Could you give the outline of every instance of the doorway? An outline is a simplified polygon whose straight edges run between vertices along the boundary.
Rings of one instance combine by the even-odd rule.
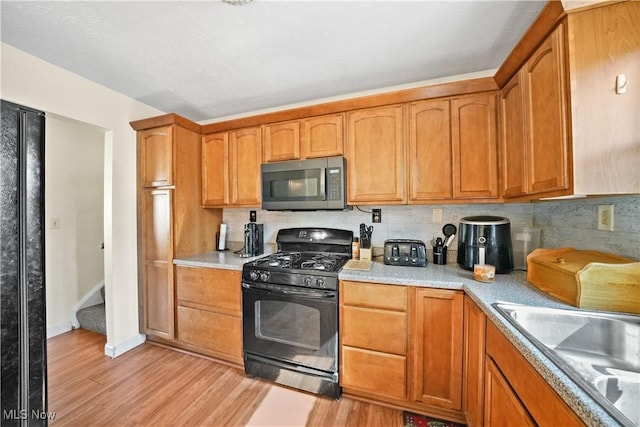
[[[71,313],[82,303],[90,305],[100,301],[99,289],[104,285],[104,198],[105,130],[99,127],[47,112],[45,131],[45,246],[47,338],[70,330],[76,321]]]

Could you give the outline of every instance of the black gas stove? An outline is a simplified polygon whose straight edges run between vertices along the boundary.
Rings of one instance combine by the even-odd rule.
[[[243,271],[243,281],[268,283],[273,285],[296,286],[309,288],[337,290],[337,280],[338,274],[344,265],[351,257],[351,243],[353,235],[352,231],[322,228],[293,228],[279,230],[277,238],[278,252],[244,264]]]
[[[322,228],[292,228],[279,230],[277,237],[278,252],[244,264],[242,278],[243,312],[243,347],[245,372],[251,376],[263,378],[292,387],[336,398],[340,396],[338,365],[338,273],[351,256],[352,231]]]

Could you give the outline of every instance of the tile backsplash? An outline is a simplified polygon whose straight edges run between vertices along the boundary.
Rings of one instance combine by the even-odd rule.
[[[542,201],[533,203],[533,226],[541,228],[541,246],[550,248],[559,247],[573,247],[579,249],[606,252],[640,260],[640,194],[631,196],[597,197],[582,199],[558,201]],[[614,205],[614,231],[598,231],[597,222],[598,205]]]
[[[243,238],[243,225],[249,221],[249,210],[257,210],[257,222],[264,224],[265,242],[274,245],[278,229],[296,227],[325,227],[352,230],[357,237],[360,222],[374,226],[372,246],[381,247],[386,239],[403,238],[423,240],[428,246],[433,237],[442,236],[442,226],[447,223],[453,223],[457,228],[460,219],[467,216],[482,215],[504,216],[510,220],[512,229],[530,226],[541,228],[541,247],[571,247],[609,252],[640,260],[640,196],[635,195],[525,203],[503,204],[427,205],[375,206],[382,209],[382,223],[372,224],[371,206],[362,206],[344,211],[321,211],[305,212],[265,211],[257,209],[239,208],[224,209],[223,220],[229,225],[227,242],[241,242]],[[614,232],[597,230],[597,207],[603,205],[614,205]],[[442,209],[442,223],[432,222],[434,209]],[[457,237],[451,245],[451,249],[457,248]],[[448,262],[455,262],[455,256],[448,256]]]

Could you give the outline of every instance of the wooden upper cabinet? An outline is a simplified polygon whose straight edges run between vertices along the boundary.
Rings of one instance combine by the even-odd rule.
[[[295,121],[264,126],[264,158],[265,162],[271,162],[301,159],[300,144],[300,121]]]
[[[205,135],[202,140],[202,204],[206,207],[223,207],[229,205],[229,151],[228,132]]]
[[[525,195],[528,190],[527,185],[526,164],[527,160],[524,121],[525,117],[522,78],[522,69],[507,84],[503,89],[500,97],[501,129],[501,135],[502,187],[502,197],[513,197]]]
[[[352,111],[347,114],[347,139],[346,148],[348,187],[348,204],[400,204],[406,202],[405,179],[405,158],[406,154],[404,134],[404,105],[394,105],[384,107],[372,108]]]
[[[424,288],[416,288],[415,307],[411,319],[413,340],[411,353],[415,359],[413,365],[413,400],[431,405],[454,410],[462,410],[463,329],[463,293],[458,291]]]
[[[571,96],[574,178],[574,194],[635,194],[640,193],[640,83],[640,1],[627,1],[568,14],[569,65],[572,91]],[[615,88],[618,74],[625,74],[628,83],[624,94],[617,94]]]
[[[302,156],[305,158],[311,158],[341,156],[344,154],[344,114],[331,115],[315,117],[303,120],[303,131],[301,143]]]
[[[138,134],[138,140],[141,147],[140,169],[141,185],[144,187],[157,187],[173,185],[173,126],[164,126],[156,128],[140,131]]]
[[[323,157],[342,156],[344,152],[343,132],[344,124],[344,114],[336,114],[309,118],[297,121],[273,124],[264,126],[264,162],[271,162]]]
[[[408,158],[409,186],[409,201],[447,200],[452,198],[452,169],[450,101],[437,99],[428,101],[414,102],[409,105],[409,154]]]
[[[495,199],[499,196],[498,176],[497,135],[496,94],[492,92],[471,95],[452,99],[451,104],[451,112],[453,159],[453,199]]]
[[[205,135],[202,139],[202,203],[204,207],[225,207],[236,206],[259,207],[261,203],[260,174],[260,166],[262,162],[262,135],[260,127],[252,127],[229,132],[224,132]]]
[[[231,199],[230,204],[236,206],[259,207],[261,203],[261,191],[260,184],[261,180],[260,171],[260,166],[262,162],[262,148],[261,127],[252,127],[229,132],[230,174]]]
[[[525,94],[524,99],[526,117],[524,121],[527,145],[527,176],[528,193],[532,194],[569,189],[569,155],[570,151],[567,124],[567,111],[566,68],[564,56],[564,25],[560,24],[525,63],[523,75]]]

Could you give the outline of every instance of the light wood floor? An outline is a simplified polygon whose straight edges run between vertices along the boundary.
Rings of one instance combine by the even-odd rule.
[[[105,336],[82,329],[77,329],[48,340],[48,410],[56,414],[51,426],[244,426],[269,390],[275,386],[267,382],[245,377],[243,371],[206,359],[146,343],[113,360],[104,354]],[[305,425],[309,427],[324,426],[338,427],[343,426],[402,427],[402,411],[342,397],[339,401],[318,397]]]

